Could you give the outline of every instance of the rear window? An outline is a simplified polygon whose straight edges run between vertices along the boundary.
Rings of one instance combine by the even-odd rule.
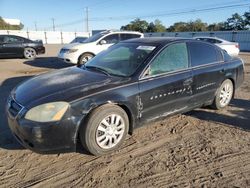
[[[215,48],[211,45],[205,43],[195,42],[189,42],[188,45],[191,57],[191,63],[192,67],[213,63],[218,61],[217,58],[217,53]]]

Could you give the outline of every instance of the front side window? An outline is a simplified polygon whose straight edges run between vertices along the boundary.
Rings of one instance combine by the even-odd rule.
[[[112,44],[120,42],[119,41],[119,35],[117,34],[112,34],[110,35],[105,37],[101,40],[105,40],[106,42],[106,44]]]
[[[215,48],[211,45],[204,43],[194,42],[190,42],[189,45],[189,49],[191,57],[191,63],[192,67],[208,64],[214,63],[217,62],[217,54]]]
[[[23,39],[22,39],[18,37],[11,36],[7,36],[4,38],[4,42],[7,43],[16,43],[23,42]]]
[[[89,60],[82,68],[85,68],[91,70],[97,70],[105,72],[111,75],[126,77],[128,77],[135,73],[136,71],[139,67],[145,61],[155,48],[155,46],[147,46],[141,45],[134,43],[120,43],[115,45],[100,53],[95,57]]]
[[[188,67],[188,55],[186,43],[175,43],[177,44],[173,44],[167,47],[154,59],[149,68],[148,73],[150,76],[178,70],[184,69]]]
[[[104,36],[104,33],[98,33],[88,38],[84,41],[84,43],[88,43],[97,41],[99,39]]]

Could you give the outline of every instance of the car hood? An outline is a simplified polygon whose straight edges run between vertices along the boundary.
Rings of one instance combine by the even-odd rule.
[[[120,78],[117,77],[110,77],[102,73],[94,72],[86,70],[76,67],[70,67],[72,68],[67,68],[56,71],[54,71],[37,76],[30,79],[21,84],[14,89],[11,94],[15,100],[24,106],[31,106],[41,104],[46,102],[61,101],[65,101],[69,102],[77,98],[86,96],[93,90],[108,85],[112,82]]]
[[[74,49],[72,48],[78,49],[83,46],[86,46],[91,44],[93,43],[71,43],[66,45],[62,48],[67,49]]]

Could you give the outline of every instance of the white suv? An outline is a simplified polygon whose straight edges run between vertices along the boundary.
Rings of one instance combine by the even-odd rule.
[[[58,55],[58,57],[66,62],[75,64],[80,65],[85,63],[90,59],[100,52],[106,49],[112,45],[121,41],[134,38],[141,38],[145,36],[142,33],[129,31],[106,31],[102,32],[92,36],[81,43],[77,43],[69,44],[63,47],[60,51]]]

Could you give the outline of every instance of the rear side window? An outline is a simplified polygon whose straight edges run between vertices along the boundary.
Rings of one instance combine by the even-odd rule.
[[[191,59],[191,63],[192,67],[199,66],[199,65],[203,65],[212,63],[217,62],[217,53],[215,48],[211,45],[204,43],[194,42],[190,42],[188,43]]]
[[[130,39],[135,38],[140,38],[141,35],[135,34],[120,34],[120,37],[121,41]]]
[[[164,49],[165,50],[161,51],[159,55],[154,59],[149,68],[149,74],[150,76],[168,72],[180,70],[188,67],[188,56],[186,43],[175,43],[177,44],[172,44]]]

